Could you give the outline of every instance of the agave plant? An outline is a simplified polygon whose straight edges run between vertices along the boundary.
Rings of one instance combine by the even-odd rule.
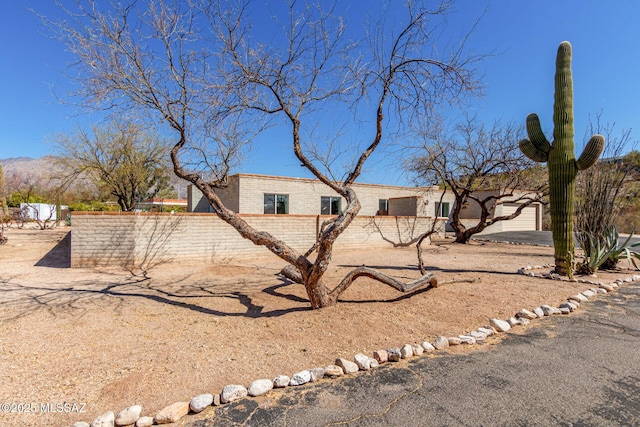
[[[636,269],[639,269],[636,259],[640,260],[640,251],[636,250],[640,246],[640,242],[629,244],[634,234],[632,233],[621,243],[617,227],[614,225],[605,228],[603,235],[597,235],[587,232],[576,232],[576,239],[584,253],[584,261],[578,268],[579,272],[589,274],[593,273],[599,269],[611,269],[615,268],[620,260],[627,259],[633,264]]]

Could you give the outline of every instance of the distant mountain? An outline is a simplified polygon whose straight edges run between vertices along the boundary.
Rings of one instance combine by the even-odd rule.
[[[16,173],[20,175],[27,176],[41,177],[50,169],[53,163],[54,156],[44,156],[46,157],[36,158],[22,157],[14,158],[0,159],[0,164],[2,164],[5,177]]]
[[[14,174],[22,176],[29,176],[37,179],[43,177],[46,173],[52,169],[55,158],[54,156],[47,156],[39,158],[34,158],[24,157],[0,159],[6,179]],[[179,198],[186,199],[186,191],[188,183],[176,176],[171,172],[170,182],[176,190]]]
[[[17,162],[30,161],[35,159],[28,157],[18,157],[16,158],[12,158],[0,159],[0,163],[4,166]]]

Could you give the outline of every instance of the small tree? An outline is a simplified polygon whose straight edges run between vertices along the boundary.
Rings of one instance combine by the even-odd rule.
[[[172,191],[169,181],[168,157],[169,149],[164,140],[155,135],[144,131],[140,126],[129,123],[114,122],[103,128],[94,127],[91,134],[81,130],[72,135],[61,135],[55,141],[58,153],[58,165],[61,173],[67,174],[67,178],[60,180],[70,182],[79,178],[89,179],[100,190],[115,197],[122,211],[132,211],[138,202],[144,199],[165,194]]]
[[[290,1],[270,4],[265,11],[257,3],[222,1],[154,1],[143,11],[141,2],[125,4],[108,11],[101,10],[95,1],[84,0],[68,20],[55,23],[71,52],[76,55],[86,100],[113,109],[136,109],[163,120],[176,135],[171,155],[174,172],[200,190],[220,218],[235,228],[242,237],[265,247],[289,264],[284,274],[305,286],[312,308],[331,306],[357,277],[369,276],[404,292],[434,281],[430,274],[407,285],[366,267],[354,270],[331,289],[322,280],[330,264],[335,241],[347,229],[361,208],[353,186],[370,156],[376,151],[389,127],[475,91],[472,64],[474,59],[459,42],[447,49],[434,47],[448,7],[447,1],[428,9],[421,1],[407,3],[407,8],[390,11],[397,17],[366,28],[366,43],[358,30],[348,35],[342,13],[347,13],[340,2],[326,6],[319,2]],[[215,190],[226,185],[228,174],[252,136],[259,132],[266,121],[287,131],[294,156],[307,171],[347,200],[343,211],[324,228],[314,248],[316,257],[300,252],[269,233],[258,230],[222,203]],[[331,170],[335,153],[347,154],[353,159],[342,172]],[[397,28],[388,28],[389,22],[404,22]],[[263,19],[259,26],[250,19],[253,15]],[[273,16],[273,22],[264,21],[265,16]],[[334,145],[323,145],[323,140],[333,141]],[[197,169],[206,165],[206,173]],[[341,125],[351,128],[350,134]]]
[[[405,165],[420,183],[440,186],[454,195],[455,201],[450,216],[457,243],[467,243],[473,235],[481,232],[489,226],[500,221],[510,220],[518,217],[525,208],[535,202],[541,201],[546,187],[537,181],[535,172],[530,169],[532,165],[512,142],[518,140],[518,129],[511,124],[494,123],[490,128],[479,122],[474,118],[467,117],[464,121],[456,125],[450,130],[442,126],[423,127],[418,133],[422,138],[423,143]],[[466,225],[462,218],[463,210],[471,205],[478,206],[479,215],[477,223],[472,226]],[[504,201],[519,203],[517,209],[509,215],[493,216],[497,204]]]

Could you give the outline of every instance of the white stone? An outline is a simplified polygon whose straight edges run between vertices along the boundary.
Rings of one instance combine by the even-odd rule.
[[[246,388],[244,386],[235,384],[225,385],[221,393],[221,403],[227,403],[246,397],[248,393]]]
[[[189,403],[190,410],[196,413],[202,412],[205,409],[213,404],[214,398],[213,394],[202,394],[192,398]]]
[[[414,344],[412,345],[413,349],[413,354],[416,356],[422,355],[424,353],[424,349],[421,345],[417,344]]]
[[[492,327],[496,329],[497,331],[501,332],[505,332],[510,331],[511,327],[508,321],[503,320],[499,319],[491,318],[489,321]]]
[[[325,369],[325,375],[329,377],[338,377],[344,375],[344,372],[342,368],[336,365],[328,365]]]
[[[588,290],[586,290],[582,292],[580,293],[587,298],[592,298],[596,293],[590,289]]]
[[[82,421],[76,421],[78,422],[74,422],[71,427],[90,427],[90,424],[86,422]]]
[[[447,338],[443,336],[438,336],[440,337],[437,337],[434,343],[434,347],[438,350],[442,350],[450,346]]]
[[[309,371],[311,375],[311,382],[315,382],[321,379],[325,376],[325,372],[324,368],[320,367],[315,367],[317,368],[310,369]]]
[[[305,384],[311,381],[311,374],[309,370],[305,370],[294,374],[291,378],[289,385],[292,386],[297,386]]]
[[[496,332],[494,328],[490,326],[486,326],[484,327],[480,327],[479,326],[478,331],[486,334],[487,336],[491,336],[495,335]]]
[[[247,389],[247,394],[254,397],[259,396],[268,392],[273,389],[274,385],[272,380],[266,379],[259,379],[250,383]]]
[[[595,289],[596,293],[603,294],[605,294],[609,292],[605,289],[601,287]]]
[[[354,373],[359,371],[358,365],[355,363],[343,358],[340,358],[336,359],[335,365],[339,366],[343,371],[345,374],[349,374]]]
[[[534,313],[540,318],[544,317],[545,315],[541,307],[535,307],[533,310]]]
[[[462,340],[460,338],[456,337],[448,337],[448,342],[450,346],[453,346],[462,344]]]
[[[370,358],[370,365],[371,369],[374,369],[379,367],[379,363],[376,359],[372,358]]]
[[[367,371],[371,369],[371,365],[370,358],[363,354],[359,353],[354,356],[354,361],[360,370]]]
[[[557,314],[561,314],[560,310],[558,308],[552,307],[548,305],[542,305],[541,308],[546,316],[556,315]]]
[[[400,352],[402,359],[406,359],[411,357],[414,355],[413,352],[413,348],[410,344],[406,344],[401,347]]]
[[[519,325],[520,323],[519,319],[515,317],[510,317],[507,321],[512,327],[515,326]]]
[[[581,294],[576,294],[571,296],[567,299],[576,301],[580,303],[583,302],[587,302],[588,300],[588,298]]]
[[[143,416],[138,419],[135,424],[135,427],[150,427],[154,424],[154,420],[153,417],[145,416]]]
[[[570,312],[574,311],[575,310],[575,306],[568,302],[564,302],[560,304],[559,309],[561,310],[563,314],[568,314],[564,312],[567,310]]]
[[[425,341],[421,344],[423,348],[426,352],[431,352],[435,350],[435,348],[430,342],[426,341]]]
[[[115,420],[115,416],[114,412],[110,411],[97,417],[93,420],[90,426],[93,427],[113,427],[114,425]]]
[[[469,336],[473,337],[476,341],[477,342],[481,342],[487,339],[487,335],[485,332],[479,331],[473,331],[469,333]]]
[[[476,344],[476,339],[468,335],[459,335],[458,337],[462,342],[463,344],[472,345]]]
[[[139,419],[143,408],[139,405],[134,405],[119,412],[115,419],[115,426],[125,426],[133,424]]]
[[[282,388],[288,386],[291,378],[285,375],[278,375],[272,381],[275,388]]]
[[[533,312],[529,310],[522,308],[516,315],[516,317],[521,318],[525,318],[531,320],[536,319],[538,316]]]

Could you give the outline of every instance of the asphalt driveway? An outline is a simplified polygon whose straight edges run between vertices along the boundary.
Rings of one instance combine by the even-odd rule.
[[[549,246],[553,246],[553,243],[551,231],[510,231],[506,232],[502,232],[477,235],[472,239],[504,242]],[[640,241],[640,237],[632,237],[631,244]],[[621,235],[620,239],[624,241],[628,235]]]
[[[477,351],[464,355],[444,355],[437,357],[419,357],[410,361],[384,365],[378,369],[337,380],[327,380],[267,395],[257,399],[246,399],[218,408],[212,418],[188,423],[190,427],[219,426],[467,426],[640,426],[640,283],[624,284],[619,290],[584,303],[579,310],[570,315],[559,315],[538,320],[522,334],[509,332],[503,341],[485,351]]]

